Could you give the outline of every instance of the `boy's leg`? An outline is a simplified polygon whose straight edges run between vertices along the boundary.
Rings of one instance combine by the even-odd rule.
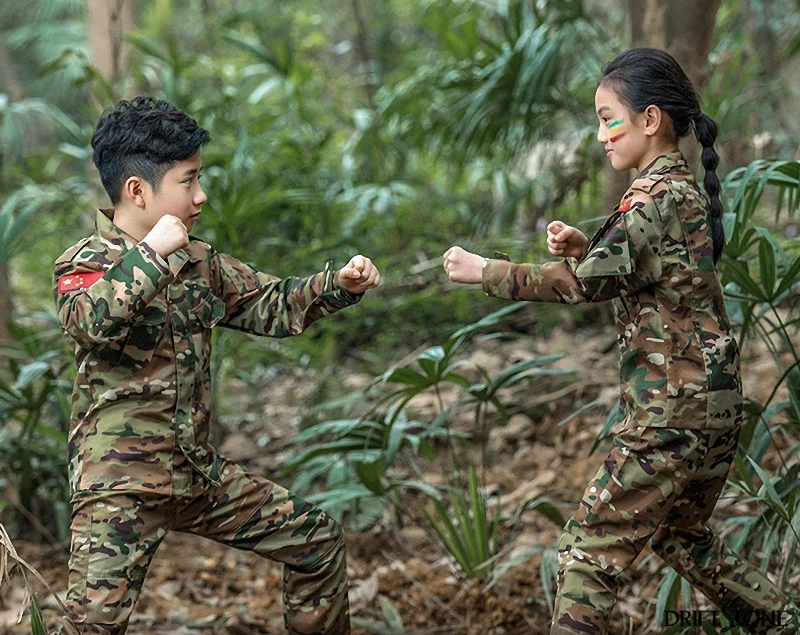
[[[634,561],[663,520],[674,500],[688,483],[707,451],[708,435],[701,431],[639,427],[625,430],[615,437],[613,447],[600,469],[585,491],[578,510],[566,525],[559,544],[558,588],[550,634],[600,635],[607,632],[616,598],[618,578]]]
[[[731,618],[752,624],[760,622],[760,626],[749,628],[752,633],[777,633],[776,621],[785,626],[781,633],[797,633],[799,616],[793,614],[799,609],[789,604],[784,594],[760,571],[733,552],[718,538],[707,524],[726,481],[727,475],[736,451],[738,429],[715,431],[708,455],[692,481],[675,501],[663,524],[653,535],[651,548],[671,566],[700,590],[718,607],[722,608]]]
[[[239,465],[222,459],[223,484],[218,487],[196,485],[196,495],[192,502],[180,510],[176,530],[194,533],[237,548],[251,551],[284,564],[284,616],[287,632],[293,635],[347,635],[350,629],[344,534],[340,525],[319,509],[265,478],[245,472]]]
[[[152,558],[167,531],[163,523],[165,500],[129,493],[105,492],[79,498],[73,506],[71,550],[69,564],[69,586],[67,596],[68,617],[80,634],[120,635],[125,632]]]

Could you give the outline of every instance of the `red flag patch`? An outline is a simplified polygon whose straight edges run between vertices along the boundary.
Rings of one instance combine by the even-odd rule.
[[[58,280],[58,293],[64,293],[74,291],[80,291],[86,289],[103,277],[104,271],[73,274],[61,276]]]
[[[623,200],[620,204],[618,208],[618,211],[622,213],[629,211],[630,208],[632,203],[632,198],[628,198]]]

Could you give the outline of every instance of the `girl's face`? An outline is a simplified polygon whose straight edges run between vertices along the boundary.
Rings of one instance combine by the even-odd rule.
[[[614,169],[619,170],[634,168],[641,171],[650,161],[652,135],[647,133],[646,117],[635,114],[626,105],[622,103],[613,90],[601,84],[596,91],[595,102],[599,125],[597,139],[604,147]]]

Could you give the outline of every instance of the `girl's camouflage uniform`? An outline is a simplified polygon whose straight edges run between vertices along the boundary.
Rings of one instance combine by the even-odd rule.
[[[195,533],[284,563],[284,608],[287,631],[300,635],[349,633],[345,548],[342,528],[324,513],[275,484],[221,457],[209,445],[211,327],[218,325],[260,335],[282,337],[297,334],[318,319],[357,302],[360,298],[334,286],[334,271],[327,270],[311,277],[280,279],[260,273],[196,239],[164,260],[144,242],[137,243],[113,224],[113,211],[97,213],[97,233],[66,251],[55,263],[55,293],[60,323],[79,365],[72,398],[72,420],[69,438],[69,465],[73,510],[68,607],[79,632],[114,634],[124,633],[152,558],[169,529]]]
[[[575,304],[613,299],[621,354],[621,404],[625,418],[608,457],[584,493],[579,509],[566,525],[559,547],[558,593],[551,633],[605,633],[616,598],[617,581],[651,539],[654,551],[730,615],[742,615],[748,611],[780,611],[788,607],[786,597],[765,576],[726,548],[707,524],[722,489],[735,452],[742,408],[738,349],[725,312],[722,293],[713,262],[713,250],[708,221],[708,204],[679,151],[658,157],[636,178],[615,212],[591,240],[586,257],[579,262],[572,258],[540,265],[512,264],[503,260],[487,260],[482,284],[487,294],[511,299]],[[784,622],[792,618],[791,610],[783,615]],[[767,628],[753,628],[753,632],[767,633]]]

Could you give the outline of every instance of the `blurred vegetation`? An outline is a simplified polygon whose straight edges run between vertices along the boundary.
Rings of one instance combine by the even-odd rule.
[[[402,517],[401,493],[410,487],[429,499],[433,529],[462,567],[487,580],[513,563],[499,561],[494,507],[478,496],[482,473],[455,459],[445,488],[407,479],[397,460],[407,466],[437,438],[458,448],[464,442],[450,434],[445,410],[432,421],[411,421],[404,411],[406,392],[436,391],[440,381],[454,381],[464,393],[463,408],[476,407],[476,429],[503,417],[503,404],[493,400],[492,382],[521,380],[535,365],[511,368],[474,386],[447,365],[460,346],[458,326],[478,323],[499,305],[474,289],[457,289],[441,275],[441,255],[452,243],[489,254],[499,248],[518,260],[543,258],[545,222],[557,217],[591,231],[602,216],[603,157],[594,138],[593,95],[601,63],[627,46],[625,3],[600,3],[589,0],[389,0],[379,3],[254,0],[139,0],[133,28],[123,35],[131,51],[119,81],[110,82],[92,65],[84,0],[33,0],[0,4],[0,273],[8,276],[14,311],[0,365],[0,520],[14,537],[32,529],[42,540],[64,541],[69,521],[64,461],[73,365],[59,337],[52,304],[51,264],[63,250],[93,229],[94,209],[108,205],[90,162],[89,138],[100,112],[119,98],[146,93],[167,99],[195,117],[213,136],[203,155],[207,203],[196,233],[216,247],[275,275],[306,275],[360,252],[371,257],[383,272],[384,284],[357,308],[326,319],[300,338],[268,343],[235,333],[216,334],[215,383],[300,364],[322,370],[346,363],[377,378],[365,400],[373,409],[342,408],[342,419],[304,432],[302,452],[292,461],[298,486],[320,496],[347,520],[363,526],[393,509],[394,519]],[[731,520],[734,546],[779,566],[782,583],[798,576],[800,380],[798,349],[800,262],[797,62],[800,0],[722,0],[710,62],[704,109],[719,122],[728,247],[719,269],[745,353],[751,340],[767,346],[775,366],[774,395],[765,403],[747,400],[748,420],[732,480],[732,495],[757,504],[758,512]],[[657,608],[664,614],[686,590],[680,580],[664,572]],[[541,336],[558,323],[562,308],[539,306],[529,335]],[[447,541],[468,535],[472,518],[476,562]],[[556,523],[557,513],[547,500],[528,503]],[[544,579],[554,571],[547,546],[540,546]],[[315,393],[322,401],[337,393],[336,383]],[[446,527],[447,510],[456,508],[462,521]],[[402,630],[388,603],[382,617]],[[574,312],[578,324],[597,313]]]

